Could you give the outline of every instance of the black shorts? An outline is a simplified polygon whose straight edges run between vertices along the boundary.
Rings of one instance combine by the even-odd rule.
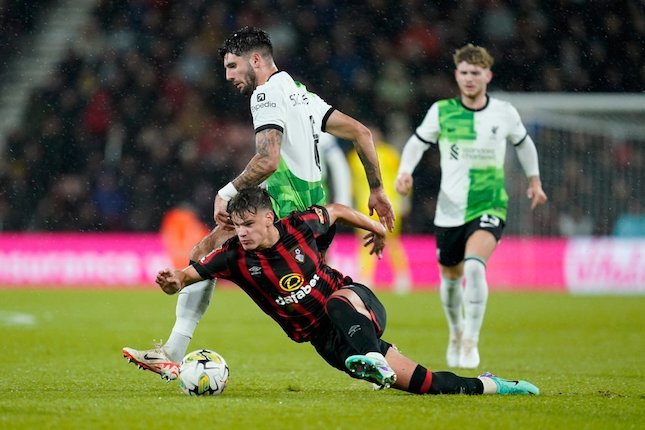
[[[345,366],[345,361],[349,356],[362,353],[353,348],[346,340],[343,332],[339,330],[329,321],[326,325],[320,327],[311,342],[321,357],[330,365],[352,376]],[[392,344],[380,339],[385,329],[386,323],[386,311],[383,305],[371,290],[367,287],[361,284],[355,283],[344,287],[352,290],[359,296],[372,316],[379,340],[380,351],[384,356]]]
[[[452,227],[435,227],[436,236],[437,254],[438,260],[440,264],[447,267],[451,267],[460,263],[465,258],[465,247],[468,239],[476,230],[483,230],[491,232],[499,243],[506,223],[498,217],[486,214],[484,214],[478,218],[472,220],[462,226]]]

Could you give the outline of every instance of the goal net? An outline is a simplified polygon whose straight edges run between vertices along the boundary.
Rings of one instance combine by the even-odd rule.
[[[629,211],[645,211],[643,182],[645,178],[645,94],[580,94],[493,93],[494,97],[511,102],[518,110],[538,149],[543,187],[549,198],[548,204],[531,213],[529,200],[525,196],[527,182],[514,151],[509,149],[507,159],[507,188],[510,199],[506,233],[520,235],[611,235],[618,217]]]

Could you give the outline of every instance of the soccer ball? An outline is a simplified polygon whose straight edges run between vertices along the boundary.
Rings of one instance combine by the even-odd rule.
[[[201,349],[189,353],[183,358],[180,364],[179,375],[179,385],[181,389],[185,394],[193,396],[208,395],[218,395],[222,393],[227,385],[229,373],[229,369],[226,362],[223,357],[214,351],[206,349]]]

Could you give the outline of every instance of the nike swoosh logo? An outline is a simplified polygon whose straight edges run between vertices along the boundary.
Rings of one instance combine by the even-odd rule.
[[[146,353],[145,355],[144,353],[144,359],[149,360],[157,360],[160,358],[155,356],[150,356]]]

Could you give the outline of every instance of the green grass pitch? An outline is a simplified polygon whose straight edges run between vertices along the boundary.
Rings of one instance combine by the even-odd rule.
[[[0,378],[0,429],[180,429],[184,428],[237,429],[475,429],[624,429],[645,427],[645,336],[645,296],[576,296],[546,293],[491,293],[480,345],[482,364],[478,371],[456,371],[469,377],[488,370],[505,377],[531,380],[543,390],[540,397],[466,396],[416,396],[394,390],[374,392],[367,383],[350,378],[325,364],[308,344],[295,344],[241,292],[230,287],[217,289],[210,309],[198,327],[190,349],[211,348],[223,354],[232,372],[227,389],[222,396],[197,398],[182,395],[176,382],[164,383],[157,375],[137,369],[120,355],[122,346],[150,347],[152,339],[167,336],[174,320],[175,299],[153,288],[128,290],[0,289],[0,340],[2,371]],[[398,345],[408,356],[435,370],[446,370],[444,354],[448,334],[436,291],[406,295],[378,293],[388,310],[388,325],[384,338]]]

